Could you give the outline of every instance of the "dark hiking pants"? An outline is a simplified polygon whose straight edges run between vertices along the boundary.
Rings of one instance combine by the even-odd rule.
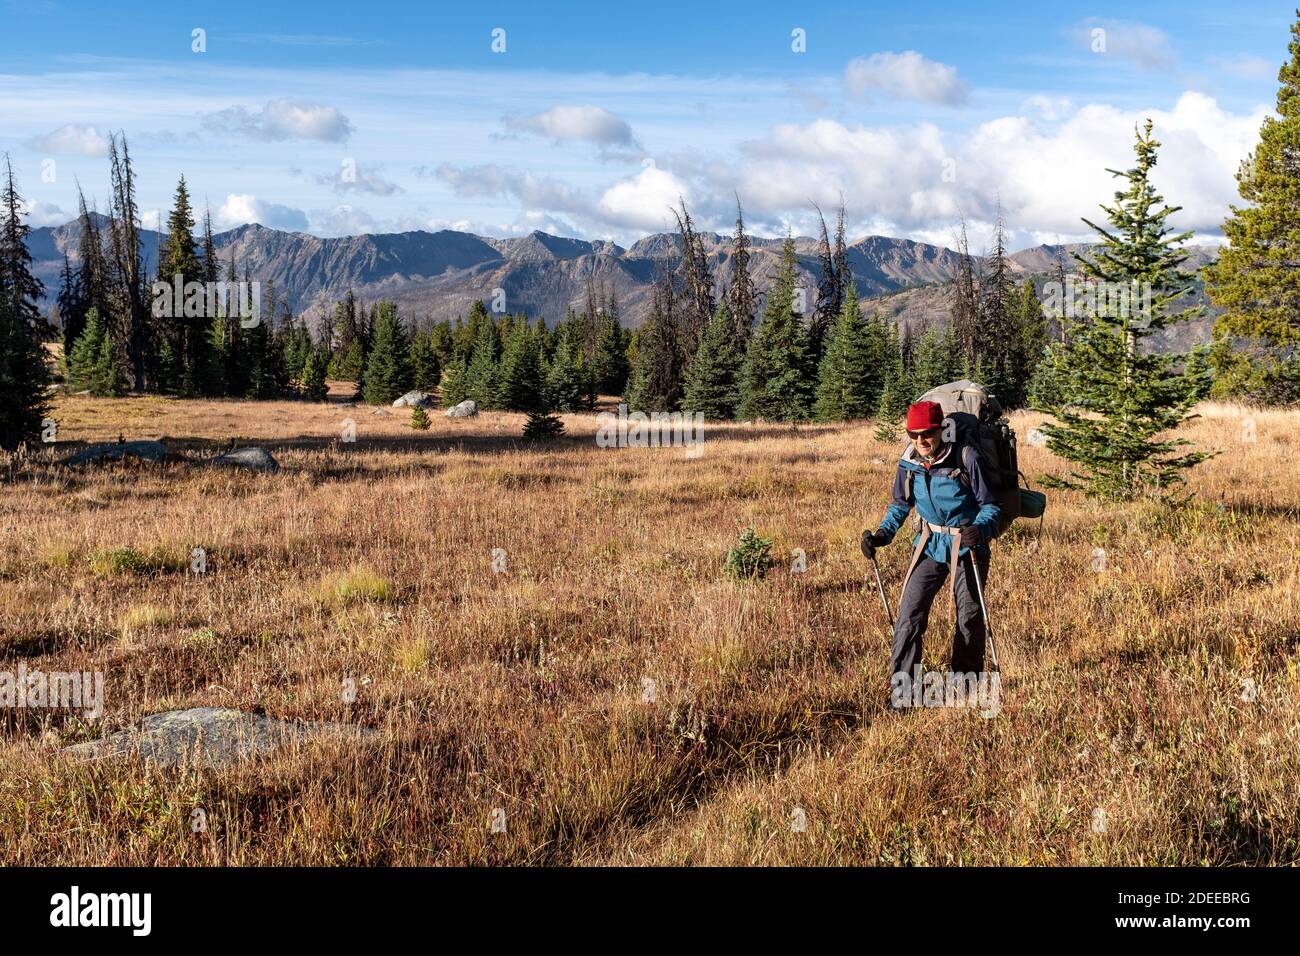
[[[921,664],[923,641],[931,608],[937,595],[950,601],[951,588],[947,584],[949,566],[924,555],[918,561],[901,599],[894,636],[891,673],[905,672],[911,677]],[[956,590],[957,607],[956,626],[953,637],[950,670],[957,673],[983,672],[985,645],[985,626],[968,553],[960,559]],[[989,555],[977,556],[981,585],[987,581]]]

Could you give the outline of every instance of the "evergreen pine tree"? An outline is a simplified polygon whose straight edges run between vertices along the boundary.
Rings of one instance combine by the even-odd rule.
[[[72,270],[69,255],[64,251],[64,265],[61,275],[60,291],[56,303],[63,345],[63,353],[65,365],[72,346],[84,328],[86,309],[79,272]]]
[[[110,184],[110,214],[109,221],[111,289],[112,308],[102,315],[109,324],[109,331],[125,352],[132,386],[140,392],[153,387],[148,378],[148,371],[155,349],[146,274],[143,260],[140,219],[134,171],[125,137],[121,135],[109,135]]]
[[[817,395],[813,413],[818,420],[831,421],[866,418],[875,413],[883,385],[882,377],[883,345],[874,334],[872,323],[861,314],[855,284],[849,281],[839,313],[829,331],[827,345],[819,369]]]
[[[546,399],[546,405],[549,409],[570,412],[582,410],[586,403],[586,382],[580,353],[568,336],[562,336],[546,372],[544,392]]]
[[[436,392],[441,378],[441,368],[438,355],[434,349],[428,332],[417,331],[412,338],[410,355],[413,380],[413,387],[431,394]]]
[[[783,249],[781,271],[768,293],[762,319],[749,344],[740,377],[740,402],[737,413],[741,418],[785,421],[807,419],[811,412],[814,375],[809,365],[805,327],[793,310],[796,278],[796,260],[793,239],[787,236]]]
[[[1203,272],[1210,300],[1224,311],[1215,324],[1216,340],[1242,339],[1250,361],[1242,364],[1239,354],[1225,345],[1212,351],[1221,382],[1249,400],[1300,402],[1300,267],[1300,110],[1300,13],[1297,9],[1297,21],[1291,26],[1290,57],[1278,73],[1277,117],[1266,116],[1261,127],[1259,144],[1237,173],[1238,192],[1248,206],[1233,206],[1223,228],[1229,243]]]
[[[34,443],[40,439],[43,420],[49,408],[47,389],[50,378],[43,347],[36,331],[17,308],[11,295],[0,295],[0,397],[0,448],[12,452],[24,443]]]
[[[739,400],[738,378],[744,357],[736,341],[736,330],[726,300],[718,305],[712,320],[706,328],[699,347],[686,375],[682,408],[686,412],[703,414],[706,419],[723,421],[733,419]]]
[[[459,404],[468,398],[467,387],[467,363],[463,357],[454,355],[447,366],[445,374],[441,384],[441,399],[444,407],[452,407]]]
[[[898,423],[912,401],[912,393],[906,372],[906,366],[896,326],[890,326],[884,332],[884,359],[882,363],[883,383],[877,408],[878,427],[875,434],[878,439],[884,441],[894,441],[899,438]]]
[[[100,349],[90,377],[90,390],[92,395],[103,397],[119,397],[126,393],[128,382],[119,355],[117,347],[111,332],[105,332],[100,345]]]
[[[501,349],[498,330],[491,318],[484,313],[478,321],[478,338],[468,365],[465,377],[466,397],[473,399],[480,409],[498,408],[499,370]]]
[[[1148,490],[1167,495],[1184,480],[1182,472],[1208,457],[1204,452],[1184,450],[1188,440],[1158,437],[1185,421],[1196,394],[1192,383],[1174,368],[1175,357],[1142,351],[1142,341],[1174,319],[1170,306],[1188,291],[1187,277],[1177,269],[1188,255],[1179,247],[1192,233],[1172,235],[1166,219],[1178,209],[1166,206],[1149,179],[1159,148],[1149,119],[1135,140],[1136,166],[1125,172],[1109,171],[1128,182],[1126,190],[1116,192],[1114,206],[1104,207],[1111,228],[1105,229],[1084,219],[1103,239],[1092,258],[1077,257],[1085,275],[1112,288],[1149,292],[1151,307],[1135,311],[1112,295],[1099,296],[1096,313],[1070,326],[1068,344],[1061,357],[1062,404],[1050,410],[1059,423],[1044,424],[1048,448],[1076,465],[1067,478],[1047,480],[1051,486],[1080,489],[1092,496],[1125,500]]]
[[[502,356],[498,398],[501,408],[513,411],[528,411],[543,405],[543,380],[536,333],[524,321],[514,325]]]
[[[32,259],[25,242],[30,228],[22,218],[22,201],[18,194],[11,165],[6,154],[6,184],[0,200],[0,298],[0,448],[13,451],[22,443],[39,441],[42,421],[48,410],[48,388],[51,377],[42,342],[51,332],[37,305],[44,290],[43,285],[31,272]]]
[[[156,341],[166,340],[179,368],[167,372],[178,380],[181,394],[192,396],[213,390],[207,379],[211,370],[211,341],[209,332],[210,318],[204,308],[191,316],[183,301],[173,302],[169,293],[169,316],[158,320],[161,327],[157,329]],[[203,280],[203,272],[193,234],[195,223],[185,180],[182,175],[177,186],[173,208],[167,222],[167,234],[159,250],[158,281],[173,285],[178,275],[182,287],[187,283]]]
[[[646,412],[671,412],[678,409],[683,395],[682,374],[684,362],[678,324],[678,296],[671,270],[665,262],[660,265],[652,295],[650,314],[637,331],[635,359],[625,395],[626,402],[632,410]]]
[[[328,395],[327,375],[330,359],[329,351],[324,344],[310,351],[304,363],[302,373],[302,393],[307,400],[322,402],[326,400]]]
[[[998,396],[1004,408],[1014,408],[1026,405],[1030,400],[1030,386],[1039,365],[1045,356],[1048,342],[1048,329],[1047,318],[1031,280],[1025,280],[1020,290],[1015,307],[1015,321],[1018,337],[1018,360],[1013,370],[1013,389],[1004,402],[1002,395]]]
[[[598,394],[621,395],[626,387],[629,370],[626,352],[628,338],[622,327],[616,310],[612,315],[607,312],[601,316],[598,323],[595,355],[592,362],[592,370]]]
[[[74,343],[67,357],[68,379],[68,388],[74,392],[90,390],[105,334],[105,324],[100,316],[98,309],[93,308],[87,313],[86,322],[81,335]]]
[[[413,388],[409,341],[398,314],[396,305],[390,302],[382,302],[378,305],[373,330],[373,339],[364,374],[364,399],[371,404],[389,404]]]
[[[736,341],[739,348],[743,350],[747,347],[756,313],[756,292],[750,272],[750,240],[744,230],[743,211],[737,194],[736,200],[737,214],[731,257],[731,281],[728,296],[729,310],[735,323]]]

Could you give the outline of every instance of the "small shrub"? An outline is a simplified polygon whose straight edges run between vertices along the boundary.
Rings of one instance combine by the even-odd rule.
[[[728,551],[725,568],[728,575],[737,580],[751,580],[764,578],[769,570],[771,562],[770,556],[771,540],[758,535],[752,525],[742,533],[737,544]]]
[[[424,431],[428,429],[431,423],[426,411],[422,406],[415,406],[412,411],[410,426],[412,429]]]
[[[564,434],[565,427],[562,421],[557,415],[550,413],[530,412],[523,433],[523,439],[532,441],[552,439]]]
[[[355,568],[344,572],[328,575],[322,579],[317,592],[317,597],[321,603],[332,606],[348,604],[361,601],[387,602],[393,597],[393,588],[388,581],[371,571],[363,568]]]
[[[188,568],[188,560],[168,553],[159,549],[153,549],[148,552],[142,552],[128,546],[114,549],[99,549],[89,555],[88,559],[92,572],[98,576],[109,576],[129,574],[141,574],[182,571]]]

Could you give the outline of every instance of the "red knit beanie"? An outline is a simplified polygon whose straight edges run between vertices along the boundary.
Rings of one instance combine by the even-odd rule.
[[[906,422],[906,429],[910,432],[919,432],[942,426],[944,418],[942,408],[938,403],[929,401],[922,401],[911,405],[908,410]]]

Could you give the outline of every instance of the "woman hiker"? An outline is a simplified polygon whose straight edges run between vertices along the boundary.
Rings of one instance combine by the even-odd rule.
[[[988,543],[996,533],[999,509],[978,447],[963,448],[944,438],[944,416],[939,403],[924,401],[909,406],[905,425],[911,442],[900,459],[894,481],[891,503],[876,532],[863,531],[860,548],[867,559],[874,559],[876,549],[890,544],[914,506],[922,522],[913,543],[915,551],[905,582],[894,632],[892,658],[893,687],[921,680],[922,645],[932,603],[955,565],[960,569],[951,579],[957,614],[949,672],[958,674],[983,672],[986,630],[968,553],[973,552],[983,586],[986,580],[989,560]],[[890,703],[890,710],[902,709],[896,691]]]

